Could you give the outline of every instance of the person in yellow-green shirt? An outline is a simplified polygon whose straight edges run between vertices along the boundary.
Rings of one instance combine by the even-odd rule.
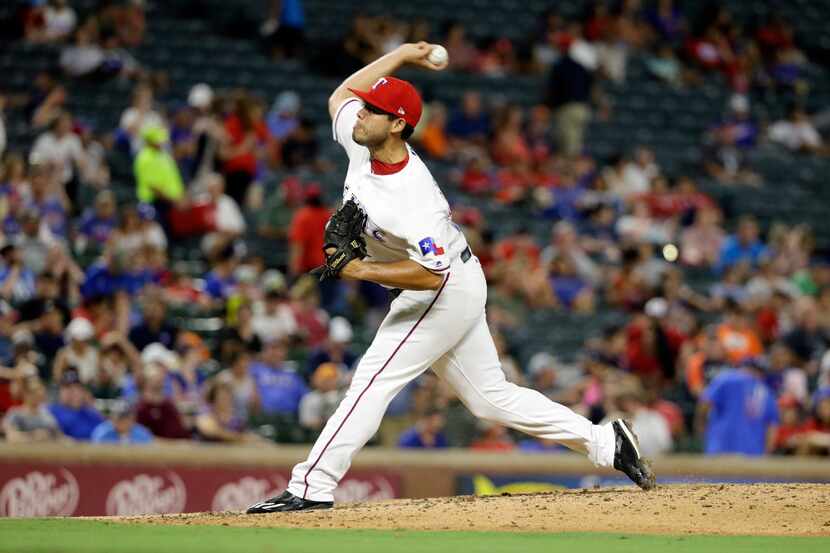
[[[168,214],[173,205],[184,199],[185,191],[179,170],[173,157],[164,147],[169,139],[169,132],[162,126],[149,125],[142,130],[144,145],[136,157],[134,164],[134,173],[136,181],[136,192],[139,201],[151,204],[155,207],[160,224],[168,231]]]

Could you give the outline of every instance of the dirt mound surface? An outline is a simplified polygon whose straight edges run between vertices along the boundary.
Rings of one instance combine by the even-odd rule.
[[[391,501],[340,505],[331,510],[261,515],[246,515],[238,513],[204,513],[118,518],[119,522],[139,523],[231,526],[358,529],[571,532],[605,532],[667,534],[797,535],[830,535],[830,485],[804,484],[725,485],[668,485],[646,492],[631,488],[611,488],[592,490],[564,490],[551,493],[478,497],[469,496]]]

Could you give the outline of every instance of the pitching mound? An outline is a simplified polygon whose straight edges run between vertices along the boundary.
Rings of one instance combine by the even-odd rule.
[[[802,484],[760,484],[756,485],[672,485],[645,492],[632,488],[585,490],[566,490],[542,494],[479,497],[467,496],[340,505],[332,510],[262,515],[247,515],[236,513],[203,513],[119,518],[120,522],[184,525],[213,525],[255,527],[276,527],[352,529],[567,532],[605,532],[667,534],[776,535],[830,535],[830,485]]]

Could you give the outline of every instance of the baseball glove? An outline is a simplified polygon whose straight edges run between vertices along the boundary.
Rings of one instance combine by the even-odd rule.
[[[353,259],[361,259],[367,255],[365,241],[362,235],[367,216],[357,205],[353,200],[349,200],[331,217],[327,225],[324,236],[325,243],[323,247],[324,251],[334,248],[334,252],[326,254],[326,264],[312,270],[312,274],[318,275],[321,282],[330,278],[337,278],[344,267]]]

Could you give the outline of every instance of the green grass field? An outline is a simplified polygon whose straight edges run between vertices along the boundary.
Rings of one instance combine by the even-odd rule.
[[[830,552],[830,538],[686,536],[655,536],[590,533],[543,534],[537,533],[376,531],[370,530],[311,530],[240,528],[216,526],[174,526],[130,525],[93,521],[65,519],[0,519],[0,553],[243,553],[329,553],[333,552],[388,553],[485,552],[489,553],[510,552],[533,553],[569,552],[586,553],[681,553],[690,552],[733,553],[771,551],[785,551],[789,553]]]

